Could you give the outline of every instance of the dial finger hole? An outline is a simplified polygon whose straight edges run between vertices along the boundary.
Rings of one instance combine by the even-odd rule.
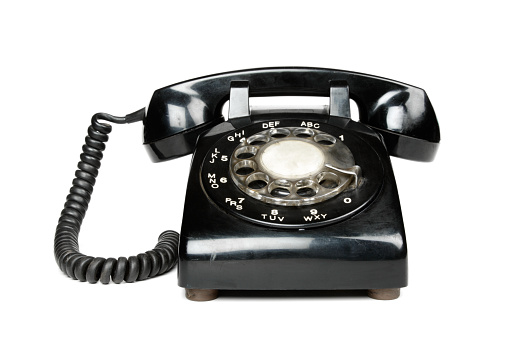
[[[254,161],[248,160],[244,160],[237,163],[234,167],[234,172],[239,175],[248,175],[254,172],[257,167],[256,163]]]
[[[308,128],[298,128],[294,130],[293,133],[296,137],[303,138],[308,138],[314,136],[315,133],[310,129]]]
[[[251,145],[258,146],[262,145],[268,142],[269,141],[269,137],[265,135],[259,134],[257,134],[252,136],[247,139],[247,143]]]
[[[316,184],[311,180],[307,179],[305,180],[301,180],[296,183],[297,191],[296,190],[297,195],[301,196],[302,197],[312,197],[316,195],[318,191],[318,188]]]
[[[256,154],[257,150],[257,148],[252,146],[247,146],[239,148],[235,152],[235,157],[239,159],[247,159],[252,157]]]
[[[339,186],[340,180],[340,179],[336,174],[329,172],[321,172],[317,177],[318,184],[327,189],[333,189]]]
[[[272,196],[277,197],[283,198],[289,195],[290,195],[290,188],[291,184],[288,180],[282,179],[277,179],[269,185],[269,192]]]
[[[312,197],[316,195],[316,191],[313,188],[309,187],[303,187],[305,188],[298,189],[296,192],[299,196],[304,197]]]
[[[265,173],[259,172],[251,175],[247,178],[246,183],[249,188],[254,189],[261,189],[268,185],[269,178]]]
[[[255,180],[248,184],[248,186],[249,188],[254,189],[260,189],[264,188],[267,184],[268,183],[262,180]]]
[[[326,134],[319,134],[314,137],[315,142],[316,142],[322,145],[328,146],[332,145],[336,143],[336,138],[333,137],[333,136]]]
[[[270,194],[275,197],[280,197],[282,198],[287,196],[291,193],[290,192],[288,189],[279,187],[276,187],[270,191]]]
[[[290,131],[288,129],[282,128],[276,128],[270,130],[270,137],[278,139],[286,137],[290,135]]]

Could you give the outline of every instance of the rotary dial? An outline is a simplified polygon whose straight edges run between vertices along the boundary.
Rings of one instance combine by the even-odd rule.
[[[268,203],[285,206],[297,206],[310,205],[330,199],[346,189],[357,187],[360,182],[361,168],[356,165],[352,154],[346,145],[330,134],[310,128],[288,127],[284,128],[274,128],[257,133],[245,139],[236,147],[230,161],[230,174],[237,186],[248,195],[254,198]]]
[[[329,124],[292,119],[264,121],[245,126],[228,132],[217,138],[212,134],[213,140],[205,154],[198,153],[194,156],[202,156],[201,183],[203,188],[211,201],[227,213],[264,226],[283,228],[295,228],[302,229],[321,226],[347,218],[363,208],[375,197],[382,184],[383,169],[376,151],[363,139],[350,130]],[[205,136],[202,141],[207,141]]]

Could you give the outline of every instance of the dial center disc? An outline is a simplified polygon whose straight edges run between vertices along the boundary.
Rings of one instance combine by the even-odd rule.
[[[293,180],[304,178],[316,173],[323,168],[325,161],[325,156],[320,148],[308,142],[294,139],[287,139],[268,144],[260,153],[260,164],[266,171],[271,176],[275,178],[283,178]]]

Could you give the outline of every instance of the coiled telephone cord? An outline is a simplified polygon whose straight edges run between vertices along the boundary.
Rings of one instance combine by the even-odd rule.
[[[108,284],[111,279],[115,283],[141,281],[167,272],[175,265],[178,258],[178,250],[179,234],[174,231],[165,231],[159,237],[158,242],[154,249],[134,256],[104,259],[106,258],[88,256],[79,252],[78,238],[81,225],[86,213],[100,165],[108,135],[112,129],[111,125],[99,122],[99,120],[120,124],[142,121],[146,111],[142,109],[124,117],[117,117],[103,113],[93,115],[91,125],[88,129],[88,135],[85,140],[74,180],[57,225],[54,243],[54,252],[57,263],[62,271],[70,277],[84,282],[95,283],[100,280],[103,284]]]

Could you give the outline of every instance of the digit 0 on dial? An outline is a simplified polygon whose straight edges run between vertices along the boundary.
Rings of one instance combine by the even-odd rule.
[[[374,197],[381,185],[380,165],[378,156],[370,146],[357,136],[337,127],[321,123],[319,129],[300,126],[302,122],[298,120],[281,120],[276,128],[265,128],[268,123],[258,123],[233,132],[221,138],[210,150],[210,157],[222,158],[218,155],[228,155],[229,161],[204,161],[202,168],[202,182],[206,191],[217,204],[228,211],[266,226],[302,228],[320,226],[329,222],[348,217]],[[215,178],[228,177],[229,184],[210,183],[211,177]],[[311,214],[308,205],[313,205],[320,213]],[[235,202],[239,198],[244,198],[241,209]],[[269,217],[274,210],[278,210],[278,217]],[[234,138],[241,133],[245,138]]]

